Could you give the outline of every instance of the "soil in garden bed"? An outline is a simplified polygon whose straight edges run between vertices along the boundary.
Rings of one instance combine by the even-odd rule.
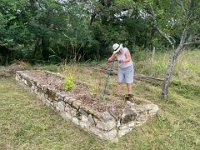
[[[82,104],[90,107],[97,111],[102,112],[112,110],[121,110],[125,108],[125,103],[122,97],[121,96],[116,97],[116,101],[108,101],[95,97],[90,94],[89,87],[83,83],[77,82],[75,88],[71,90],[66,92],[64,89],[64,78],[58,75],[49,73],[50,72],[36,71],[31,71],[27,72],[27,74],[31,79],[42,85],[48,85],[49,88],[55,90],[55,91],[64,92],[68,95],[75,98],[75,99],[83,101],[82,102]]]

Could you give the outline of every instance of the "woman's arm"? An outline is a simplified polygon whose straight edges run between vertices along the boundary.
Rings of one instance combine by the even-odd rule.
[[[108,62],[111,62],[115,60],[116,59],[116,55],[115,54],[111,56],[108,60]]]
[[[129,51],[125,53],[126,60],[125,58],[124,62],[126,63],[131,61],[131,56]]]

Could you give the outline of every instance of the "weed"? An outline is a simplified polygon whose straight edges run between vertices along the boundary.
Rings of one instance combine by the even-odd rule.
[[[64,87],[66,91],[68,91],[74,88],[75,86],[74,80],[72,76],[73,75],[69,75],[65,78],[64,83]]]

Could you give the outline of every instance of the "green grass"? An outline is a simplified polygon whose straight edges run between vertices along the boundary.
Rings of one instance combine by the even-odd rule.
[[[17,84],[14,78],[0,79],[0,149],[18,149],[37,149],[46,150],[53,149],[58,150],[62,149],[67,150],[147,150],[199,150],[200,146],[200,99],[199,94],[200,84],[198,84],[199,78],[199,70],[195,68],[200,65],[199,59],[196,55],[200,56],[199,51],[190,52],[186,51],[180,58],[179,65],[176,66],[170,91],[168,100],[163,100],[160,95],[161,93],[161,87],[157,85],[149,84],[137,81],[134,86],[134,94],[139,97],[144,98],[151,101],[159,106],[160,111],[156,117],[140,127],[138,127],[120,139],[115,143],[101,140],[97,137],[84,131],[69,121],[65,121],[55,112],[45,105],[34,95]],[[90,86],[92,92],[101,94],[101,89],[104,85],[105,79],[106,76],[96,71],[92,70],[85,65],[76,65],[70,66],[63,66],[55,67],[54,71],[60,72],[65,75],[70,72],[76,74],[75,78],[80,81],[85,82]],[[146,74],[155,74],[163,71],[154,69],[148,71],[148,61],[144,62],[144,66],[137,70],[141,72],[146,69]],[[109,88],[112,92],[116,92],[116,77],[110,77]],[[168,54],[159,54],[154,58],[158,57],[160,61]],[[138,59],[136,63],[137,68],[143,60]],[[185,76],[185,70],[190,71],[189,76]],[[46,66],[42,69],[48,70],[52,66]],[[192,68],[188,67],[187,63],[194,64]],[[187,59],[182,59],[187,56]],[[190,73],[193,77],[191,79]],[[97,89],[99,85],[101,88]],[[152,68],[158,68],[154,66]]]

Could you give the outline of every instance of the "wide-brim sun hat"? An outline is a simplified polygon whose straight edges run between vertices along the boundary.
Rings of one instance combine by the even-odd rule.
[[[113,44],[113,51],[114,49],[113,54],[116,54],[118,51],[119,53],[119,51],[123,46],[123,44],[120,44],[117,43]]]

